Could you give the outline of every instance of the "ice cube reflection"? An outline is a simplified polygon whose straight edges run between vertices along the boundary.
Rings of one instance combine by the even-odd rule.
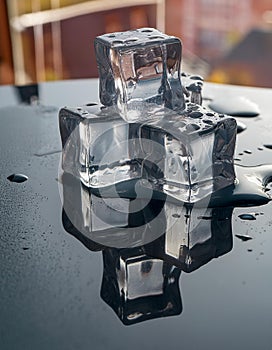
[[[211,260],[227,253],[232,249],[232,233],[231,220],[233,208],[202,208],[195,206],[183,206],[165,201],[151,199],[144,207],[140,207],[139,211],[129,212],[123,218],[116,206],[108,208],[109,204],[114,205],[111,201],[107,203],[107,198],[100,198],[93,194],[77,179],[69,174],[64,174],[62,179],[63,189],[63,210],[62,219],[65,230],[81,241],[90,251],[102,251],[104,268],[101,290],[101,298],[110,306],[125,325],[132,324],[155,318],[178,315],[182,312],[182,305],[179,287],[179,279],[182,271],[190,272],[206,264]],[[96,199],[100,203],[99,209],[96,213],[100,220],[95,223],[92,219],[97,204]]]

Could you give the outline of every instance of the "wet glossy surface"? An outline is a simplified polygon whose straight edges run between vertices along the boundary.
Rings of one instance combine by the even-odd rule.
[[[1,155],[0,180],[0,349],[139,349],[239,349],[272,349],[272,304],[271,300],[272,284],[271,272],[272,264],[271,250],[272,244],[272,202],[260,206],[234,208],[231,218],[232,240],[228,236],[228,244],[223,254],[190,273],[181,272],[177,278],[181,301],[171,315],[125,326],[105,300],[109,297],[105,293],[105,269],[103,272],[103,257],[99,247],[84,246],[78,237],[67,232],[63,226],[63,217],[58,174],[61,146],[58,127],[58,108],[66,105],[75,106],[98,101],[98,86],[96,80],[80,81],[40,84],[38,94],[42,105],[37,105],[37,100],[27,97],[25,93],[21,100],[31,101],[33,106],[19,105],[18,91],[11,87],[0,87],[0,143]],[[214,99],[225,94],[244,96],[259,105],[260,113],[259,117],[241,119],[248,128],[237,136],[236,156],[240,158],[239,165],[252,167],[261,164],[272,164],[272,153],[270,148],[263,145],[271,145],[272,126],[271,111],[272,90],[243,88],[204,84],[204,95]],[[6,180],[12,174],[25,174],[29,180],[19,184]],[[272,185],[266,185],[268,194]],[[123,254],[121,259],[126,260],[128,256]],[[252,215],[256,220],[247,220]],[[146,263],[145,270],[151,267]]]

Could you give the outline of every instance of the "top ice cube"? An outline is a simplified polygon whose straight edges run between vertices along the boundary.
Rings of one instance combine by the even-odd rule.
[[[102,104],[106,106],[117,105],[120,114],[128,121],[137,119],[147,109],[157,105],[179,111],[184,109],[185,105],[180,76],[181,52],[181,42],[178,38],[166,35],[157,30],[150,28],[142,28],[135,30],[102,35],[96,38],[95,43],[95,50],[100,79],[100,100]]]

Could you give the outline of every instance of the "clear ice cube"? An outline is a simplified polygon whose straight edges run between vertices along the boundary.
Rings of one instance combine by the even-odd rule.
[[[181,271],[160,259],[152,258],[144,254],[142,248],[126,249],[117,250],[108,248],[103,251],[103,255],[104,269],[101,290],[101,297],[113,309],[124,324],[128,325],[154,318],[177,315],[181,313],[182,307],[178,281]]]
[[[130,196],[128,192],[135,193],[133,186],[129,189],[129,184],[133,180],[140,180],[139,186],[147,190],[141,191],[142,195],[152,190],[154,196],[167,195],[179,201],[194,203],[225,187],[234,184],[235,176],[233,158],[236,136],[236,122],[234,118],[226,117],[211,112],[199,106],[189,103],[185,112],[180,114],[168,109],[157,109],[156,113],[147,111],[143,117],[136,122],[127,122],[123,120],[113,107],[104,108],[94,107],[84,107],[77,109],[62,109],[59,116],[60,128],[63,146],[63,156],[62,163],[64,171],[79,177],[84,184],[94,190],[107,191],[114,186],[113,196]],[[120,183],[120,191],[114,187]]]
[[[135,30],[102,35],[96,38],[95,43],[95,50],[100,80],[100,100],[102,104],[106,106],[117,105],[120,114],[127,120],[134,120],[141,116],[145,109],[145,103],[153,103],[175,110],[183,110],[185,105],[180,76],[181,50],[181,43],[178,38],[164,34],[152,28],[143,28]]]

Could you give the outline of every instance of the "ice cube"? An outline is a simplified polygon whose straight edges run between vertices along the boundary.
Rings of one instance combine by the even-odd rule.
[[[160,259],[152,258],[144,254],[142,248],[126,249],[117,250],[108,248],[103,251],[103,255],[104,269],[101,290],[101,297],[116,313],[123,323],[127,325],[155,318],[176,315],[182,313],[182,307],[178,281],[181,271]]]
[[[185,105],[180,77],[181,49],[181,43],[178,38],[164,34],[152,28],[144,28],[130,31],[102,35],[96,38],[95,43],[95,50],[100,80],[100,100],[103,105],[108,106],[117,104],[119,111],[126,120],[134,120],[141,116],[145,109],[145,103],[154,103],[175,110],[183,110]]]
[[[165,108],[153,112],[149,115],[147,110],[143,120],[128,123],[121,118],[113,107],[104,108],[94,107],[83,107],[79,109],[61,109],[59,117],[61,134],[63,146],[63,167],[64,171],[79,177],[86,186],[96,190],[107,190],[113,186],[115,195],[133,197],[134,189],[129,190],[130,182],[140,181],[140,187],[146,189],[140,193],[144,196],[151,191],[157,199],[161,195],[167,195],[179,201],[194,203],[225,187],[234,184],[235,176],[233,158],[236,136],[236,122],[234,118],[226,117],[211,112],[197,105],[188,103],[187,110],[180,114]],[[114,187],[120,183],[120,191]]]

